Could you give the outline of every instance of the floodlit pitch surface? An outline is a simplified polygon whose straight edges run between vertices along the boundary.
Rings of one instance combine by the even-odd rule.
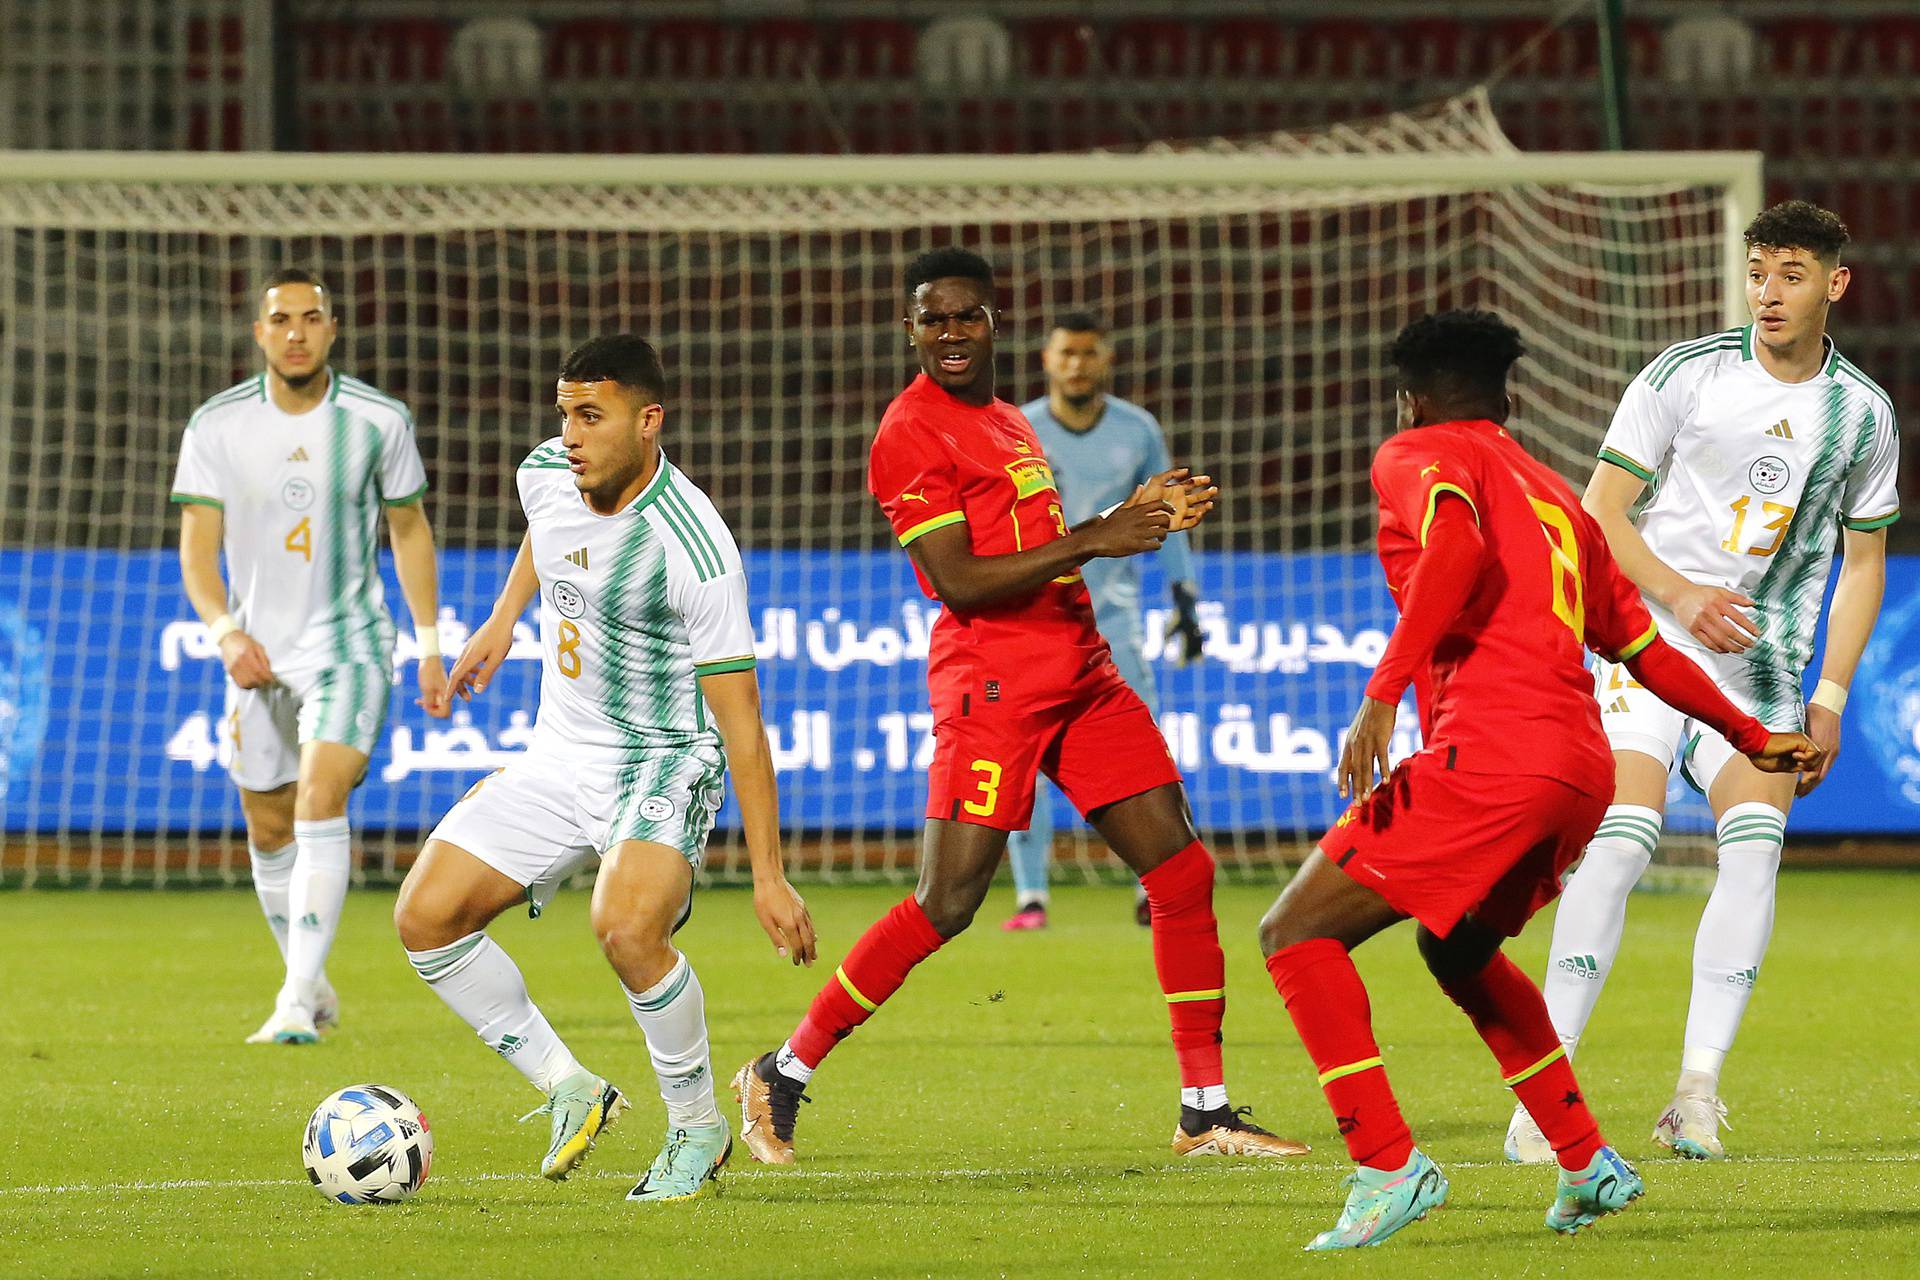
[[[801,1117],[799,1168],[766,1171],[737,1147],[719,1198],[688,1205],[630,1206],[621,1199],[656,1151],[664,1121],[640,1038],[587,927],[585,894],[567,893],[540,922],[510,917],[494,930],[577,1055],[627,1089],[637,1104],[579,1177],[557,1186],[537,1177],[547,1125],[514,1123],[541,1099],[446,1010],[408,968],[389,923],[390,892],[354,893],[330,970],[344,1002],[344,1026],[316,1048],[247,1047],[240,1042],[267,1012],[278,977],[270,939],[248,892],[49,892],[0,896],[0,1275],[702,1275],[1287,1274],[1315,1267],[1359,1275],[1908,1275],[1920,1212],[1919,876],[1895,873],[1791,872],[1784,878],[1775,941],[1724,1088],[1733,1112],[1728,1163],[1689,1165],[1657,1153],[1647,1139],[1677,1065],[1698,896],[1636,896],[1626,948],[1578,1064],[1603,1126],[1648,1180],[1646,1200],[1570,1241],[1543,1229],[1553,1172],[1500,1162],[1509,1098],[1472,1030],[1424,975],[1405,926],[1362,949],[1380,1039],[1415,1135],[1452,1177],[1450,1207],[1366,1255],[1340,1263],[1297,1253],[1339,1210],[1343,1154],[1305,1058],[1259,963],[1253,932],[1272,888],[1236,884],[1218,895],[1229,960],[1228,1075],[1234,1101],[1317,1149],[1301,1162],[1176,1161],[1168,1150],[1176,1080],[1148,945],[1123,888],[1060,890],[1050,931],[1006,936],[996,928],[1010,896],[998,889],[975,931],[932,960],[821,1072]],[[751,1052],[778,1044],[860,929],[900,896],[894,887],[811,887],[824,955],[810,973],[775,963],[743,891],[707,891],[682,938],[704,981],[721,1081]],[[309,1109],[332,1089],[362,1080],[389,1083],[419,1099],[437,1132],[433,1178],[407,1206],[351,1209],[323,1201],[301,1175],[298,1144]],[[1530,972],[1541,966],[1550,922],[1540,919],[1515,951]]]

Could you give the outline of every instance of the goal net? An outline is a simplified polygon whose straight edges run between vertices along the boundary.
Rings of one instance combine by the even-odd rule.
[[[1225,498],[1195,544],[1207,657],[1180,669],[1160,639],[1169,606],[1157,565],[1145,565],[1144,627],[1164,732],[1187,778],[1197,820],[1228,862],[1251,867],[1290,857],[1337,814],[1330,778],[1343,729],[1394,616],[1371,554],[1370,452],[1393,426],[1382,351],[1406,320],[1437,307],[1488,306],[1520,326],[1532,351],[1516,378],[1519,434],[1572,480],[1583,481],[1613,406],[1631,373],[1667,343],[1726,323],[1736,238],[1759,195],[1755,155],[1517,155],[1470,98],[1433,112],[1318,134],[1125,155],[924,158],[485,158],[16,154],[0,162],[0,385],[11,428],[0,436],[0,790],[9,881],[105,883],[245,879],[245,836],[225,760],[221,665],[180,589],[169,482],[184,423],[196,405],[259,367],[248,329],[258,281],[283,265],[315,268],[332,284],[343,330],[332,363],[411,405],[431,480],[428,507],[443,551],[441,628],[450,648],[487,613],[523,529],[512,478],[517,461],[554,430],[551,388],[561,354],[594,333],[632,329],[659,343],[670,375],[665,450],[716,501],[746,553],[765,702],[791,847],[803,869],[828,874],[907,872],[913,864],[930,744],[923,661],[933,615],[865,489],[866,448],[881,411],[914,372],[899,326],[906,259],[942,241],[980,247],[1000,271],[999,388],[1016,403],[1044,393],[1036,351],[1061,310],[1090,309],[1109,323],[1118,354],[1112,390],[1159,415],[1175,458],[1213,473]],[[405,636],[386,737],[352,806],[364,874],[390,877],[471,782],[523,750],[536,705],[538,644],[531,624],[500,679],[447,723],[415,709]],[[708,860],[712,872],[745,870],[730,801]],[[1098,865],[1060,806],[1068,867]]]

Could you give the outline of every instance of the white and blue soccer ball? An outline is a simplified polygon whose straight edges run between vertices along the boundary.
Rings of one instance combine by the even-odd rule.
[[[347,1087],[329,1096],[315,1110],[304,1132],[303,1161],[313,1185],[330,1199],[344,1204],[395,1203],[411,1197],[427,1179],[431,1165],[433,1142],[429,1124],[417,1105],[398,1090],[382,1085],[364,1084]]]

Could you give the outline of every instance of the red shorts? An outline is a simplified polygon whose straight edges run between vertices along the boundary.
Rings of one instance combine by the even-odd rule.
[[[1579,859],[1605,813],[1609,800],[1551,778],[1453,771],[1439,752],[1422,752],[1404,761],[1381,787],[1347,810],[1318,843],[1321,851],[1355,881],[1379,893],[1391,906],[1445,938],[1465,915],[1508,936],[1517,936],[1534,913],[1558,897],[1566,871]]]
[[[1160,731],[1145,703],[1107,663],[1060,702],[1023,707],[970,695],[959,710],[937,720],[926,816],[1013,831],[1029,826],[1038,772],[1046,772],[1082,815],[1181,779]]]

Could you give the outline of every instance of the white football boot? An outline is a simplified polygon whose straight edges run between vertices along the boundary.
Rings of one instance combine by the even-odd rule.
[[[1717,1096],[1700,1093],[1678,1093],[1657,1120],[1652,1136],[1654,1141],[1684,1158],[1696,1160],[1722,1160],[1726,1154],[1717,1131],[1723,1126],[1729,1129],[1726,1106]]]
[[[1550,1144],[1537,1124],[1523,1105],[1517,1103],[1505,1137],[1504,1152],[1507,1161],[1519,1164],[1533,1165],[1554,1163],[1555,1154]]]

